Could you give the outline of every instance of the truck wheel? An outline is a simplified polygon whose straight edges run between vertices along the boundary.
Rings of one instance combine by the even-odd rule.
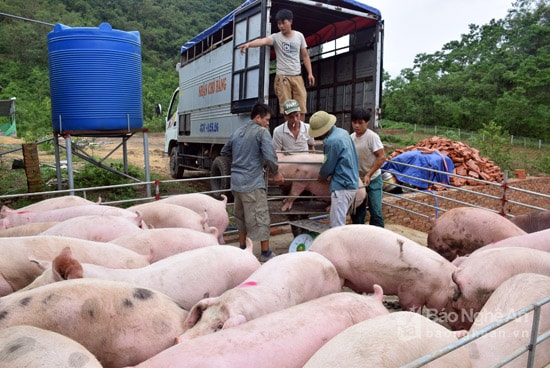
[[[175,179],[182,179],[183,177],[184,172],[184,168],[178,164],[178,146],[173,146],[170,152],[169,168],[171,177]]]
[[[227,157],[221,156],[217,156],[214,160],[212,164],[211,171],[211,177],[222,176],[229,176],[231,173],[231,160]],[[220,192],[230,188],[230,178],[217,178],[210,180],[211,190],[215,192],[214,196],[219,198],[221,194],[227,195],[228,201],[233,201],[233,198],[231,192]]]

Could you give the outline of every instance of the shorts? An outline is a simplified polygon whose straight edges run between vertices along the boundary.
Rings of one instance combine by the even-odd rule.
[[[233,214],[235,217],[237,228],[239,232],[246,232],[248,237],[254,241],[260,241],[269,240],[270,234],[270,219],[266,189],[262,188],[247,192],[240,192],[232,191],[234,198],[234,209]]]
[[[283,111],[283,105],[286,100],[291,99],[295,99],[299,103],[302,115],[303,114],[307,113],[306,100],[307,102],[307,92],[305,88],[304,81],[301,75],[292,76],[288,76],[276,75],[274,83],[274,91],[278,98],[280,111],[282,115]]]

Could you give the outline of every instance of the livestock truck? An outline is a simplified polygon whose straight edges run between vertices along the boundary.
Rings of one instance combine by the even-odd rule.
[[[217,177],[230,175],[230,162],[220,155],[220,150],[234,130],[247,122],[253,105],[259,101],[266,103],[276,112],[270,123],[271,130],[283,121],[273,87],[276,57],[270,47],[249,48],[243,55],[237,47],[248,41],[278,32],[275,15],[279,9],[289,9],[294,13],[293,29],[302,32],[306,40],[316,82],[313,86],[307,86],[307,121],[313,112],[324,110],[338,116],[337,125],[351,132],[350,114],[353,108],[361,106],[372,111],[374,126],[380,111],[382,78],[383,21],[379,10],[354,0],[248,0],[216,23],[181,46],[180,59],[176,66],[179,77],[179,86],[174,92],[164,116],[166,125],[164,151],[169,157],[170,176],[177,179],[182,178],[185,170],[209,170],[211,175],[211,190],[216,191],[229,189],[229,179]],[[306,82],[305,68],[301,68]]]

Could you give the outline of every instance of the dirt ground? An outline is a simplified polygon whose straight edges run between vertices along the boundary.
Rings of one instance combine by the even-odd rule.
[[[108,155],[107,162],[111,160],[122,161],[123,154],[122,145],[122,138],[108,137],[72,137],[72,144],[77,146],[88,154],[100,159]],[[164,153],[164,133],[148,133],[147,140],[149,154],[148,161],[152,180],[162,177],[169,177],[169,158]],[[139,132],[126,141],[128,164],[138,167],[144,167],[144,136]],[[289,225],[284,225],[272,229],[271,248],[278,254],[286,253],[294,238]],[[386,224],[387,228],[404,236],[422,245],[426,245],[427,234],[395,224]],[[1,151],[5,151],[18,148],[24,142],[18,139],[0,136]],[[40,164],[55,166],[55,156],[39,148]],[[3,160],[9,162],[14,159],[22,159],[21,151],[5,155]],[[238,245],[236,233],[229,233],[226,237],[226,243]],[[190,171],[186,171],[184,177],[196,177],[205,174]],[[63,148],[60,153],[60,160],[66,160],[66,152]],[[255,244],[255,252],[259,254],[259,244]],[[64,139],[60,139],[60,145],[65,145]]]

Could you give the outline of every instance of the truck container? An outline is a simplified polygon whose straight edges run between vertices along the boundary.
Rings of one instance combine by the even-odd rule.
[[[383,21],[379,10],[355,0],[312,1],[308,0],[248,0],[216,23],[181,46],[180,60],[176,67],[180,84],[175,90],[164,115],[166,127],[165,152],[170,158],[170,176],[181,179],[185,170],[209,170],[212,177],[226,176],[230,174],[230,162],[218,154],[233,131],[248,121],[252,106],[258,101],[268,103],[275,113],[270,122],[271,130],[283,121],[273,87],[276,59],[271,47],[250,48],[242,55],[238,46],[246,42],[278,32],[275,14],[281,9],[290,9],[294,14],[293,29],[302,32],[306,40],[316,82],[312,87],[307,84],[307,73],[302,69],[307,91],[307,108],[306,123],[313,112],[324,110],[338,116],[337,125],[351,132],[350,112],[356,107],[363,107],[372,111],[374,118],[372,123],[375,127],[380,110],[382,79]],[[211,182],[212,190],[216,191],[229,189],[229,178],[213,178]]]

